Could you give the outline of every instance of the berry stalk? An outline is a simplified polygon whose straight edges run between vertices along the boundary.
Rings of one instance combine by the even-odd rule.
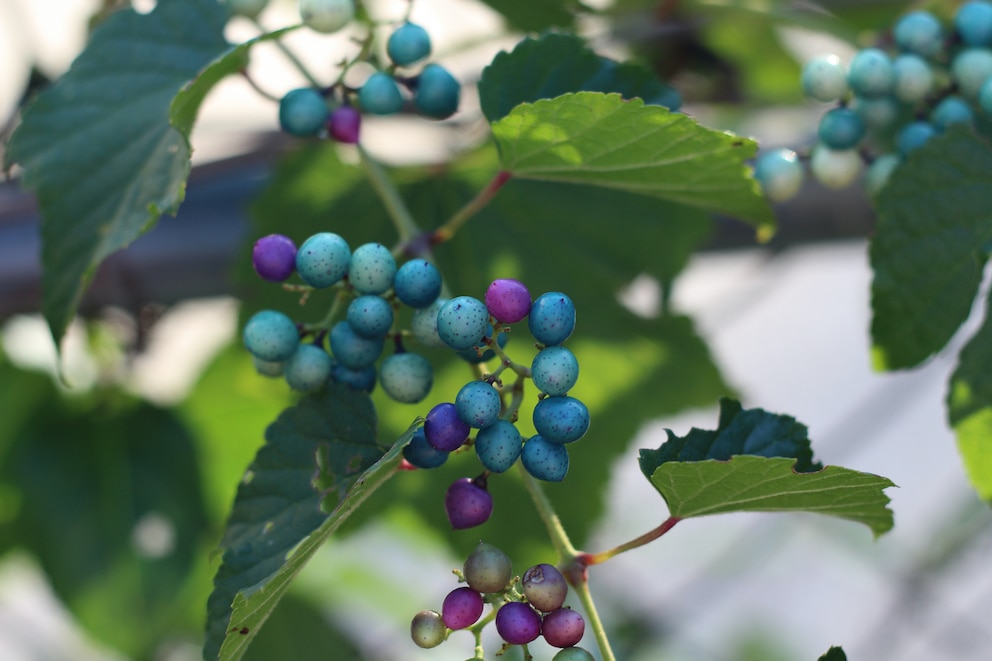
[[[382,165],[374,159],[359,145],[358,149],[362,167],[375,191],[382,201],[397,231],[399,238],[400,247],[393,251],[394,256],[399,256],[403,251],[402,246],[407,242],[420,234],[420,230],[403,200],[387,175]]]
[[[493,178],[476,196],[460,209],[443,225],[432,234],[432,243],[442,243],[448,241],[454,236],[464,223],[486,206],[495,196],[506,182],[512,178],[512,172],[501,170]]]

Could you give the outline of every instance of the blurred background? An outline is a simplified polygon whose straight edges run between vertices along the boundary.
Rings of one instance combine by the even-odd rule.
[[[730,219],[710,218],[690,229],[665,219],[671,232],[646,247],[660,263],[633,263],[594,284],[552,259],[522,263],[483,232],[457,237],[446,276],[478,296],[492,277],[526,276],[531,287],[575,291],[580,315],[573,348],[583,365],[580,395],[593,411],[593,429],[573,455],[573,475],[547,491],[582,549],[599,551],[651,529],[667,516],[664,503],[636,467],[637,448],[660,446],[667,428],[682,436],[693,426],[715,428],[718,397],[731,393],[750,406],[791,414],[808,426],[818,460],[889,477],[896,529],[876,542],[860,525],[809,515],[726,515],[683,522],[666,538],[592,569],[590,582],[620,658],[629,661],[787,661],[814,658],[840,644],[854,660],[985,661],[992,646],[992,514],[967,484],[944,413],[945,387],[967,327],[946,351],[914,371],[881,375],[870,370],[867,242],[874,221],[860,185],[829,192],[810,180],[795,200],[776,208],[781,230],[769,244],[756,245],[751,229]],[[263,430],[293,399],[284,383],[263,380],[238,342],[239,320],[278,294],[250,277],[249,247],[263,233],[337,231],[355,244],[381,227],[382,209],[339,199],[336,178],[356,160],[349,148],[302,145],[279,134],[275,104],[232,75],[206,98],[194,136],[193,172],[182,211],[100,266],[63,350],[68,388],[54,378],[55,352],[40,310],[39,218],[32,197],[18,188],[16,167],[0,186],[0,659],[14,661],[141,659],[183,661],[200,658],[205,604],[219,559],[215,550],[239,480],[263,440]],[[807,58],[832,51],[844,59],[876,39],[909,4],[878,1],[595,0],[584,3],[453,0],[416,0],[411,17],[432,34],[436,57],[464,83],[462,110],[444,123],[406,117],[366,120],[362,143],[378,158],[414,179],[449,159],[485,158],[486,130],[474,91],[480,69],[526,34],[554,26],[577,30],[604,56],[644,61],[683,94],[683,110],[706,125],[758,138],[763,147],[809,147],[824,106],[802,99],[798,71]],[[470,636],[458,633],[436,650],[419,650],[408,639],[409,618],[420,609],[438,608],[475,537],[448,534],[441,510],[441,478],[405,474],[393,480],[308,566],[248,652],[249,659],[465,659],[473,649]],[[0,4],[0,116],[8,136],[24,100],[64,72],[85,44],[90,27],[129,2],[105,0],[3,0]],[[517,483],[498,486],[491,541],[509,551],[517,570],[555,558]],[[349,32],[326,36],[299,29],[284,40],[314,71],[328,76],[354,48]],[[307,83],[274,47],[262,44],[252,52],[251,77],[276,96]],[[382,439],[392,440],[425,408],[390,405],[379,397]],[[434,355],[437,398],[451,397],[470,374],[463,365]],[[258,20],[268,30],[298,22],[295,1],[272,0]],[[365,5],[378,21],[400,20],[408,3],[386,0]],[[233,17],[226,36],[236,43],[258,34],[259,25]],[[595,318],[612,305],[627,312],[614,327]],[[947,16],[956,3],[924,3]],[[550,659],[553,651],[534,645],[535,659]],[[134,0],[136,11],[151,11],[155,2]]]

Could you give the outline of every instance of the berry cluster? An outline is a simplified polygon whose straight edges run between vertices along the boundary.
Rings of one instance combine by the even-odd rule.
[[[553,565],[541,564],[531,567],[520,577],[512,577],[512,566],[509,557],[495,546],[481,542],[465,561],[460,577],[467,585],[455,588],[443,600],[441,612],[426,610],[415,615],[411,625],[412,640],[421,648],[433,648],[445,641],[452,631],[473,627],[477,637],[488,621],[495,620],[496,630],[505,643],[504,650],[510,645],[527,645],[542,636],[548,644],[562,650],[554,656],[554,661],[591,661],[593,657],[578,645],[584,634],[585,624],[581,614],[564,605],[569,588],[563,576]],[[492,606],[490,616],[483,618],[486,602]]]
[[[845,67],[836,55],[825,55],[807,62],[802,71],[801,84],[806,97],[835,105],[822,116],[817,131],[817,142],[810,154],[809,169],[822,185],[832,188],[846,187],[860,174],[864,162],[868,164],[864,183],[873,196],[878,193],[904,158],[953,124],[972,125],[979,116],[992,117],[992,1],[972,0],[959,6],[951,26],[946,28],[935,15],[921,9],[901,15],[885,41],[891,48],[874,47],[860,50]],[[755,163],[755,176],[771,201],[784,202],[797,194],[804,178],[803,164],[795,152],[786,148],[765,152]]]
[[[409,97],[414,110],[421,115],[433,119],[446,119],[458,110],[461,86],[448,70],[436,63],[428,63],[415,75],[397,75],[397,68],[408,68],[419,64],[431,54],[431,40],[425,28],[407,21],[391,33],[386,44],[386,52],[392,64],[371,74],[360,88],[352,89],[339,82],[328,88],[319,89],[308,87],[291,90],[279,102],[279,122],[283,131],[300,138],[325,134],[338,142],[349,144],[358,143],[362,114],[389,115],[402,111]],[[315,10],[303,16],[307,24],[323,32],[334,32],[352,19],[354,7],[352,0],[334,0],[328,3],[310,2],[309,5],[341,5],[339,12],[328,9],[324,14]]]

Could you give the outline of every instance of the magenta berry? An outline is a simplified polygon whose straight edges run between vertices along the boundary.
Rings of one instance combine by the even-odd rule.
[[[491,495],[485,487],[484,481],[467,478],[463,478],[456,481],[449,486],[445,496],[445,508],[448,519],[453,529],[466,529],[480,525],[490,518],[493,508],[493,500]]]
[[[411,638],[417,646],[427,649],[436,647],[446,640],[447,629],[440,614],[435,611],[426,610],[415,614],[411,624]]]
[[[261,238],[256,241],[253,248],[252,257],[253,266],[257,274],[267,281],[280,282],[289,278],[295,270],[297,247],[291,239],[283,235],[273,234]]]
[[[485,294],[485,304],[490,314],[497,320],[504,323],[515,323],[527,316],[531,306],[531,296],[526,286],[518,280],[512,279],[497,279],[491,283]]]
[[[352,106],[344,105],[333,111],[329,117],[328,122],[328,130],[331,137],[338,142],[346,144],[354,144],[358,143],[360,135],[361,117],[360,111]]]
[[[554,566],[547,564],[539,564],[528,569],[522,577],[522,588],[525,596],[533,606],[543,612],[550,612],[561,608],[567,595],[568,588],[565,578]]]
[[[583,638],[585,625],[584,620],[579,613],[568,608],[560,608],[545,615],[542,625],[542,634],[547,642],[554,647],[562,648],[573,647]]]
[[[512,565],[509,556],[497,547],[481,541],[464,562],[463,574],[468,584],[472,589],[482,593],[495,593],[503,591],[509,583],[512,576]]]
[[[445,597],[442,607],[442,620],[447,627],[454,630],[467,628],[479,620],[483,611],[484,603],[480,594],[469,587],[461,587],[453,590]]]
[[[436,449],[450,452],[460,447],[468,437],[470,432],[470,426],[459,418],[455,404],[446,402],[435,405],[428,413],[425,419],[424,430],[428,443]]]
[[[518,602],[511,602],[503,605],[496,614],[495,622],[498,633],[507,643],[519,645],[527,644],[535,640],[541,634],[541,616],[526,603]]]

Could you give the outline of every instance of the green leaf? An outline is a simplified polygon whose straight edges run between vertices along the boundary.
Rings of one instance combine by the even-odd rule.
[[[821,656],[818,661],[847,661],[846,655],[841,647],[832,646],[828,651],[828,652]]]
[[[751,140],[701,127],[693,119],[658,106],[646,106],[641,99],[624,100],[618,95],[581,92],[521,105],[492,125],[503,168],[517,178],[591,185],[657,197],[713,212],[728,214],[754,223],[761,234],[769,234],[773,226],[773,215],[745,161],[754,156],[756,144]]]
[[[478,87],[482,110],[490,124],[504,117],[518,104],[553,98],[570,92],[589,91],[620,94],[625,98],[639,97],[647,103],[675,107],[681,102],[678,93],[660,81],[644,66],[631,62],[620,63],[598,55],[588,47],[582,39],[574,35],[551,32],[536,38],[528,37],[517,44],[513,51],[499,53],[483,71]]]
[[[893,516],[883,489],[895,486],[889,479],[836,466],[828,466],[816,472],[802,473],[794,471],[795,459],[737,455],[726,461],[712,460],[664,463],[651,474],[650,481],[666,501],[672,516],[682,519],[729,512],[813,512],[866,524],[877,537],[893,528]]]
[[[305,398],[285,412],[266,430],[266,444],[261,448],[241,484],[221,546],[226,550],[208,604],[207,637],[204,650],[204,659],[238,659],[286,591],[292,579],[327,538],[377,488],[396,471],[402,446],[409,441],[412,431],[402,437],[387,454],[377,442],[375,410],[368,396],[339,385]]]
[[[897,369],[915,366],[943,348],[970,313],[992,243],[992,153],[987,143],[976,139],[966,127],[954,127],[912,153],[894,173],[878,197],[878,222],[869,253],[873,270],[871,331],[875,364],[882,369]]]
[[[482,0],[489,6],[504,17],[509,25],[521,31],[532,32],[543,30],[552,27],[568,28],[574,26],[576,13],[589,10],[578,0]]]
[[[184,196],[190,153],[188,134],[198,105],[221,69],[189,90],[173,117],[169,115],[174,96],[228,46],[222,35],[227,14],[216,0],[161,0],[151,14],[141,15],[127,8],[110,15],[94,32],[88,45],[61,79],[38,96],[26,111],[9,144],[8,161],[23,165],[23,185],[36,192],[42,213],[43,308],[54,338],[58,345],[97,263],[147,231],[162,213],[175,213]]]
[[[349,638],[331,624],[319,606],[295,594],[291,591],[279,603],[244,655],[245,661],[272,661],[276,659],[292,659],[296,661],[326,661],[331,654],[340,659],[361,659],[362,655]]]

